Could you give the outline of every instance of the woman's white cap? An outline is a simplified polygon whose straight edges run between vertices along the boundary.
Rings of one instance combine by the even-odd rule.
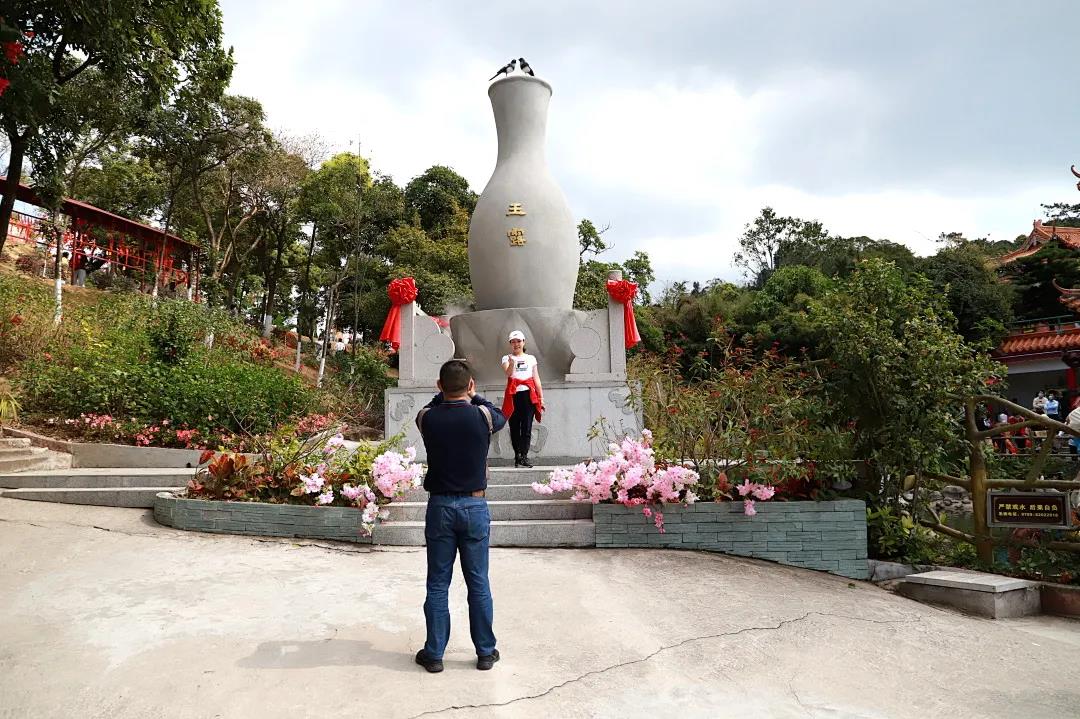
[[[515,330],[509,333],[508,341],[516,339],[524,341],[526,336],[519,330]]]

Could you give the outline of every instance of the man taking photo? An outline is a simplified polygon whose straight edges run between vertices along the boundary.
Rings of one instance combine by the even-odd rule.
[[[468,590],[470,630],[477,657],[477,669],[488,671],[499,658],[493,628],[493,606],[488,577],[490,514],[486,499],[487,463],[490,436],[505,426],[506,420],[502,412],[477,393],[471,371],[463,360],[450,360],[441,367],[437,384],[440,391],[417,415],[416,421],[426,448],[428,468],[423,487],[429,492],[425,522],[427,554],[427,579],[424,609],[427,631],[426,646],[416,654],[415,660],[429,672],[443,672],[443,655],[450,635],[448,596],[456,555],[460,551],[462,570]]]

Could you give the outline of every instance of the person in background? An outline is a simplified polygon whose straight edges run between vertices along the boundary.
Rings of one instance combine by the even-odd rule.
[[[1006,450],[1006,438],[1005,433],[1001,433],[994,436],[993,440],[996,450],[1000,453],[1004,453]],[[996,421],[994,426],[1009,425],[1009,416],[1003,409],[997,416]]]
[[[1045,412],[1048,417],[1056,421],[1060,421],[1059,406],[1059,402],[1055,393],[1051,391],[1048,395],[1045,407]]]
[[[1046,404],[1047,400],[1045,394],[1045,392],[1040,390],[1034,399],[1031,407],[1038,413],[1045,414]]]
[[[1080,430],[1080,397],[1073,400],[1073,408],[1066,420],[1066,425],[1073,429]],[[1076,455],[1080,450],[1080,438],[1069,436],[1069,444],[1071,454]]]

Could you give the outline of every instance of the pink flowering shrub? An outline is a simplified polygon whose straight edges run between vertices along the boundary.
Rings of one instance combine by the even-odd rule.
[[[651,518],[659,531],[663,532],[663,514],[658,507],[665,504],[693,504],[699,497],[691,490],[699,481],[698,474],[684,465],[657,463],[652,445],[652,433],[644,429],[640,439],[628,437],[610,444],[608,456],[601,460],[581,463],[569,469],[556,469],[550,474],[547,483],[533,483],[533,490],[539,494],[550,495],[557,492],[573,492],[572,499],[576,501],[588,501],[592,503],[613,502],[629,507],[641,506],[644,517]]]
[[[765,501],[771,499],[775,494],[775,488],[769,485],[758,483],[753,483],[748,480],[744,480],[742,484],[735,487],[739,495],[744,498],[744,514],[748,516],[754,516],[757,512],[755,505],[755,499],[759,501]]]
[[[203,461],[211,460],[188,485],[188,496],[201,498],[328,506],[350,506],[360,510],[363,535],[369,536],[382,506],[402,497],[411,489],[420,486],[423,466],[414,462],[416,453],[412,446],[400,451],[400,436],[380,443],[346,441],[340,433],[323,432],[313,437],[303,438],[289,429],[263,443],[259,458],[251,462],[245,454],[205,452]]]

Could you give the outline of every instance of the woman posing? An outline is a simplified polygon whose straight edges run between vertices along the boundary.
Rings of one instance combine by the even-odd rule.
[[[515,454],[515,467],[533,467],[527,457],[530,447],[533,418],[540,422],[543,409],[543,396],[537,361],[534,356],[525,352],[525,335],[519,330],[514,330],[509,335],[510,353],[502,357],[501,363],[508,379],[502,409],[509,421],[511,441]]]

